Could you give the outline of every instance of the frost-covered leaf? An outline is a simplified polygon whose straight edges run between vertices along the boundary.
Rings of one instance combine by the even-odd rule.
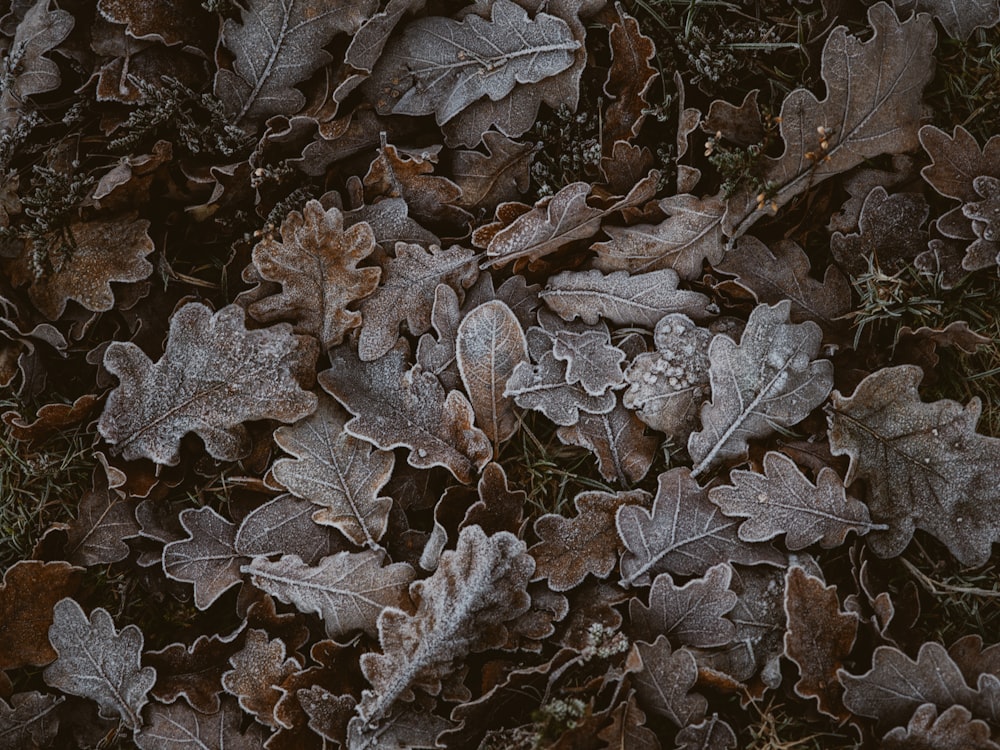
[[[315,506],[310,502],[285,493],[257,507],[246,516],[239,525],[234,541],[234,549],[239,555],[249,557],[279,554],[295,554],[311,565],[323,557],[343,549],[345,545],[340,534],[329,528],[316,523],[313,518]]]
[[[200,636],[189,645],[179,642],[172,643],[160,650],[146,652],[145,658],[157,671],[157,682],[152,691],[153,696],[163,703],[173,703],[181,697],[195,710],[203,714],[214,714],[220,710],[221,677],[228,667],[228,658],[238,649],[233,640],[239,637],[244,628],[240,628],[227,636]]]
[[[814,486],[804,475],[792,460],[782,453],[771,451],[763,459],[764,474],[734,469],[730,475],[731,486],[714,487],[709,493],[710,500],[728,516],[746,518],[739,529],[740,539],[752,542],[769,541],[784,532],[788,549],[799,550],[816,543],[826,548],[842,545],[850,530],[862,535],[873,529],[886,530],[887,526],[871,523],[867,507],[856,499],[847,497],[841,478],[830,468],[821,468]]]
[[[746,564],[770,563],[781,564],[782,558],[770,546],[744,544],[736,534],[738,522],[727,518],[709,501],[707,490],[699,486],[687,468],[679,467],[659,475],[657,492],[651,511],[636,505],[622,507],[617,511],[616,522],[619,535],[626,549],[621,561],[622,582],[626,586],[644,585],[658,573],[669,572],[679,575],[703,575],[714,565],[727,562],[738,562]]]
[[[972,718],[971,712],[962,705],[952,705],[939,713],[936,705],[928,703],[922,705],[915,710],[906,728],[896,727],[884,736],[880,745],[880,750],[1000,750],[1000,745],[992,741],[990,726],[984,721]]]
[[[677,750],[734,750],[738,747],[736,734],[729,724],[719,718],[717,714],[713,714],[711,717],[697,724],[693,724],[683,728],[676,736]]]
[[[146,725],[134,737],[136,745],[143,750],[226,750],[259,750],[266,738],[266,731],[259,724],[251,723],[244,732],[239,731],[244,715],[233,699],[226,699],[217,711],[207,714],[195,710],[180,701],[169,705],[153,704],[148,712]]]
[[[507,630],[504,624],[528,610],[531,601],[526,588],[536,566],[523,543],[507,531],[488,536],[477,525],[462,529],[455,550],[444,552],[433,577],[411,584],[410,595],[417,607],[413,614],[391,608],[384,610],[378,622],[382,654],[369,653],[362,656],[361,666],[373,689],[365,692],[357,713],[368,729],[378,725],[397,701],[414,700],[413,688],[418,687],[434,695],[443,689],[442,683],[454,677],[461,661],[470,653],[500,646],[507,640]]]
[[[464,317],[457,330],[456,345],[456,358],[462,380],[476,416],[476,422],[495,446],[509,439],[517,429],[517,415],[511,398],[504,393],[505,385],[517,365],[528,362],[528,352],[525,336],[517,317],[506,304],[498,300],[484,302]]]
[[[633,275],[621,270],[604,276],[598,269],[580,272],[564,271],[550,278],[540,296],[549,308],[568,321],[580,316],[585,323],[594,325],[601,316],[613,324],[624,326],[632,325],[652,327],[668,313],[682,313],[693,319],[702,320],[709,317],[708,307],[709,300],[705,295],[695,292],[677,289],[679,278],[671,268]]]
[[[588,330],[579,331],[569,330],[556,330],[552,342],[552,353],[556,359],[566,362],[565,382],[570,385],[580,384],[588,395],[598,397],[621,383],[623,378],[621,367],[626,355],[623,351],[611,344],[610,335],[606,327],[601,326]]]
[[[835,266],[828,266],[822,282],[810,277],[810,263],[807,255],[798,244],[789,240],[779,240],[769,247],[755,237],[747,234],[739,239],[735,246],[715,268],[727,274],[734,274],[741,285],[750,290],[760,303],[774,304],[786,299],[791,301],[790,318],[794,324],[811,319],[826,328],[835,327],[837,318],[848,312],[851,306],[851,292],[848,280]]]
[[[248,0],[241,22],[233,18],[227,19],[222,28],[222,43],[234,56],[232,70],[220,69],[216,77],[214,90],[235,123],[256,125],[272,114],[297,112],[305,102],[305,96],[293,87],[333,60],[324,48],[338,32],[356,31],[364,20],[373,14],[378,5],[371,0],[340,0],[333,2],[318,0]]]
[[[505,99],[517,85],[537,84],[572,66],[579,43],[564,20],[547,13],[538,13],[531,19],[525,10],[510,0],[494,0],[490,20],[471,13],[461,21],[437,16],[426,17],[410,23],[380,59],[372,74],[371,82],[376,92],[376,109],[382,114],[434,115],[439,126],[447,123],[476,100],[485,97],[495,102]]]
[[[786,97],[781,108],[780,132],[786,148],[781,156],[764,158],[762,179],[775,186],[765,205],[757,205],[756,189],[742,189],[729,200],[725,224],[727,236],[738,237],[775,206],[780,208],[824,179],[847,170],[881,154],[896,154],[913,150],[918,144],[917,132],[924,116],[922,92],[933,76],[936,35],[930,16],[918,14],[901,23],[889,5],[881,1],[868,9],[868,20],[875,34],[865,42],[847,32],[846,26],[838,26],[827,36],[822,55],[821,74],[827,89],[823,101],[806,89],[797,89]]]
[[[0,746],[7,748],[49,747],[57,735],[59,723],[58,707],[65,699],[64,697],[45,694],[35,691],[16,693],[10,697],[10,705],[0,698]]]
[[[859,218],[859,232],[849,234],[834,232],[830,239],[831,252],[839,267],[852,277],[862,276],[873,264],[887,273],[892,273],[904,267],[927,248],[928,237],[926,230],[921,229],[929,213],[929,207],[921,195],[914,193],[897,193],[889,195],[883,186],[877,186],[866,196]]]
[[[324,558],[315,566],[307,565],[296,555],[285,555],[273,563],[262,557],[255,557],[243,570],[255,585],[286,603],[293,604],[299,611],[318,614],[324,621],[327,636],[334,639],[357,630],[362,630],[373,636],[377,635],[376,621],[381,611],[387,607],[402,609],[408,605],[406,589],[414,576],[413,568],[404,563],[385,564],[383,551],[366,550],[358,553],[345,551]]]
[[[797,324],[789,323],[790,302],[785,300],[772,307],[765,304],[757,306],[751,313],[739,345],[726,335],[716,335],[709,348],[712,400],[701,408],[702,431],[690,434],[688,450],[695,464],[691,474],[695,476],[720,463],[741,458],[747,452],[749,439],[765,437],[781,427],[791,427],[806,417],[810,411],[825,400],[833,385],[833,366],[828,360],[816,360],[822,335],[820,327],[810,321]]]
[[[351,352],[342,347],[331,353],[331,368],[318,374],[319,383],[355,416],[344,427],[347,433],[370,442],[385,451],[402,446],[410,449],[408,463],[415,468],[445,467],[462,483],[471,483],[476,471],[488,462],[492,453],[488,436],[473,425],[473,410],[467,399],[458,391],[445,392],[437,378],[417,365],[408,370],[409,346],[401,339],[387,354],[372,362],[362,362]]]
[[[708,351],[712,337],[710,330],[698,326],[688,317],[679,313],[672,313],[661,318],[654,331],[655,351],[637,354],[625,373],[625,381],[630,385],[623,395],[623,404],[634,411],[645,424],[668,435],[684,439],[696,425],[698,411],[709,388],[709,366]]]
[[[656,48],[652,39],[642,33],[639,22],[617,5],[615,22],[611,27],[609,38],[612,56],[607,78],[603,87],[604,92],[612,101],[603,114],[602,135],[605,148],[619,141],[629,141],[637,135],[644,121],[648,104],[646,96],[649,89],[659,75],[655,67],[650,64],[656,54]]]
[[[680,728],[701,721],[707,709],[707,700],[699,694],[690,692],[697,680],[698,670],[694,657],[688,650],[683,648],[672,651],[666,636],[661,633],[652,644],[641,641],[634,644],[629,655],[628,665],[641,705],[648,711],[666,718]]]
[[[192,39],[201,29],[192,28],[192,15],[198,12],[198,4],[193,0],[99,0],[97,7],[100,14],[113,23],[125,25],[127,34],[133,38],[157,40],[167,45],[176,45]]]
[[[645,434],[645,425],[634,412],[625,408],[618,399],[613,409],[609,412],[602,414],[581,413],[578,421],[573,426],[560,426],[556,434],[561,442],[586,448],[597,458],[599,471],[605,480],[625,486],[633,485],[644,478],[652,464],[660,441],[654,436]]]
[[[345,230],[343,213],[335,207],[325,211],[318,201],[310,200],[301,212],[292,211],[281,223],[281,242],[267,237],[253,248],[253,263],[262,279],[282,284],[282,292],[254,301],[248,308],[249,314],[258,321],[269,323],[284,319],[295,320],[295,332],[313,335],[325,350],[342,342],[347,332],[361,325],[361,312],[347,309],[349,305],[368,296],[376,289],[382,271],[376,267],[358,268],[357,264],[369,256],[375,248],[375,238],[370,226],[364,222],[355,223]]]
[[[484,155],[477,151],[458,150],[454,152],[452,159],[452,174],[462,193],[458,200],[461,206],[471,211],[476,210],[492,212],[500,202],[515,200],[528,189],[530,178],[529,168],[535,149],[534,144],[515,141],[495,131],[488,131],[482,135],[488,155]]]
[[[97,427],[101,434],[127,461],[146,456],[159,464],[176,465],[180,459],[179,442],[190,431],[199,435],[212,456],[221,460],[236,460],[248,450],[244,421],[270,418],[291,423],[315,411],[317,397],[301,389],[291,373],[298,357],[297,343],[286,324],[252,332],[245,329],[243,309],[231,304],[214,314],[201,303],[188,303],[173,314],[164,356],[155,364],[132,342],[113,342],[104,353],[104,367],[122,381],[109,396]]]
[[[984,175],[1000,177],[1000,136],[993,136],[982,149],[974,137],[963,126],[956,126],[951,136],[934,126],[926,125],[919,130],[920,143],[933,162],[921,170],[922,178],[941,195],[966,202],[979,200],[973,184],[976,177]]]
[[[399,337],[399,325],[405,321],[410,334],[419,335],[431,328],[431,313],[436,287],[442,283],[452,287],[461,295],[464,289],[474,284],[478,274],[475,252],[455,245],[447,250],[433,245],[428,249],[416,244],[397,243],[394,256],[384,260],[382,281],[378,289],[361,303],[363,321],[358,346],[359,355],[364,362],[376,359],[390,351]]]
[[[599,578],[607,578],[617,563],[620,543],[615,526],[615,515],[619,508],[627,505],[648,503],[648,495],[641,489],[613,494],[599,491],[582,492],[573,500],[578,514],[572,518],[550,513],[539,517],[534,524],[534,530],[540,541],[528,550],[536,562],[535,579],[548,579],[549,586],[555,591],[567,591],[579,585],[589,573]]]
[[[49,663],[58,656],[45,636],[53,620],[53,608],[58,601],[75,593],[83,579],[83,570],[64,561],[48,562],[33,560],[21,560],[8,567],[3,576],[3,585],[0,589],[0,670],[15,669],[27,666],[41,666]]]
[[[318,409],[313,415],[291,426],[284,426],[275,431],[274,438],[278,446],[295,457],[276,460],[272,468],[274,478],[296,496],[314,503],[313,521],[336,528],[355,544],[375,547],[385,532],[392,503],[391,498],[379,496],[379,492],[390,479],[394,462],[392,453],[377,449],[345,432],[346,414],[333,400],[324,396],[320,398]]]
[[[702,577],[693,579],[682,586],[676,585],[669,573],[662,573],[655,578],[649,593],[649,606],[644,605],[638,598],[632,598],[629,605],[629,631],[635,638],[645,640],[654,639],[661,634],[666,635],[673,643],[700,648],[722,646],[731,642],[735,636],[735,626],[726,616],[737,603],[737,595],[728,588],[732,577],[732,568],[724,563],[710,567]]]
[[[286,677],[303,668],[297,659],[290,657],[286,658],[286,645],[280,638],[269,639],[267,631],[255,628],[248,630],[244,647],[228,659],[233,668],[222,675],[222,684],[228,693],[237,698],[241,707],[263,725],[275,728],[279,726],[273,710],[282,694],[279,687]]]
[[[889,523],[889,530],[871,533],[865,541],[880,557],[899,555],[911,540],[915,528],[925,530],[943,542],[964,566],[983,566],[990,555],[993,541],[1000,541],[1000,516],[996,511],[1000,496],[993,467],[1000,465],[1000,439],[976,434],[975,429],[982,405],[975,397],[964,407],[948,398],[929,403],[922,402],[917,387],[924,373],[915,365],[903,365],[876,371],[861,382],[849,398],[834,392],[829,411],[831,452],[850,456],[846,485],[863,478],[868,488],[868,505],[875,520]]]
[[[455,726],[450,721],[430,712],[413,710],[408,708],[399,708],[394,711],[377,726],[366,724],[359,716],[352,719],[348,725],[347,744],[348,750],[431,750],[438,747],[437,739],[441,733]]]
[[[334,695],[318,684],[308,688],[301,688],[296,691],[296,696],[303,710],[308,717],[308,725],[315,733],[328,740],[337,741],[346,735],[347,726],[356,706],[356,701],[352,695]]]
[[[121,561],[129,555],[129,546],[123,540],[140,535],[140,528],[135,516],[135,500],[107,487],[105,482],[97,482],[94,487],[84,493],[79,502],[76,518],[70,523],[67,535],[66,558],[75,564],[87,566]]]
[[[645,726],[646,715],[637,704],[633,693],[626,700],[619,704],[611,713],[612,723],[599,732],[597,737],[604,742],[603,750],[660,750],[661,746],[655,733]]]
[[[139,667],[144,638],[137,625],[128,625],[118,633],[108,612],[101,608],[94,609],[89,619],[75,599],[64,598],[55,605],[53,622],[49,629],[49,639],[59,657],[44,670],[43,676],[47,684],[70,694],[85,697],[97,702],[102,716],[113,719],[118,715],[127,727],[134,730],[142,726],[141,712],[148,699],[148,694],[156,679],[156,671],[151,667]]]
[[[179,521],[188,535],[186,539],[170,542],[163,548],[163,570],[169,578],[194,584],[194,601],[198,609],[205,610],[228,589],[241,582],[240,566],[248,559],[235,551],[237,527],[208,506],[195,509],[189,508],[180,512]]]
[[[955,39],[967,41],[976,29],[994,27],[1000,20],[1000,4],[995,0],[963,0],[959,2],[952,0],[893,0],[893,5],[902,16],[910,12],[928,12],[941,23],[948,35]]]
[[[791,566],[786,574],[784,607],[788,624],[784,636],[785,654],[797,665],[800,675],[795,685],[796,694],[806,699],[816,697],[820,711],[837,719],[847,718],[841,698],[844,691],[836,676],[854,645],[860,619],[856,614],[841,612],[836,586],[824,586],[823,581],[807,573],[801,566]]]

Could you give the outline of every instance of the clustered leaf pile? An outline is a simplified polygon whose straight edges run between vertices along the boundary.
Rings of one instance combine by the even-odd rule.
[[[920,318],[945,297],[994,284],[1000,259],[1000,133],[985,141],[931,109],[936,54],[1000,24],[999,2],[802,3],[792,14],[781,2],[692,4],[683,23],[675,3],[607,3],[602,0],[174,0],[14,0],[0,20],[0,390],[10,478],[48,472],[52,441],[82,433],[88,481],[63,502],[40,495],[28,530],[7,522],[31,502],[0,486],[5,535],[30,537],[28,554],[4,553],[0,602],[0,748],[287,748],[658,748],[829,747],[1000,749],[1000,646],[972,633],[945,641],[924,630],[907,550],[927,548],[968,569],[990,566],[1000,535],[1000,438],[980,430],[981,398],[951,399],[936,366],[991,344],[992,316]],[[796,736],[782,741],[776,706],[800,725]],[[778,83],[761,62],[801,67]],[[732,30],[703,32],[697,11]]]

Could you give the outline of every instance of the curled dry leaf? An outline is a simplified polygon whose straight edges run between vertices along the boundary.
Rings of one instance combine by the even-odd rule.
[[[827,467],[820,470],[815,486],[808,480],[791,459],[781,453],[770,451],[763,458],[763,474],[735,469],[730,475],[731,486],[714,487],[709,493],[710,500],[728,516],[746,518],[739,529],[739,537],[745,541],[756,542],[769,541],[784,532],[788,549],[799,550],[816,543],[827,549],[842,544],[850,530],[862,535],[871,530],[888,530],[888,525],[871,523],[867,506],[855,499],[847,497],[843,484],[836,472]]]
[[[375,236],[366,222],[357,222],[345,230],[343,213],[335,207],[325,211],[318,201],[310,200],[301,212],[293,211],[281,223],[281,242],[267,238],[258,243],[253,249],[253,262],[261,278],[282,284],[282,292],[254,301],[248,308],[249,314],[258,321],[269,323],[284,319],[294,319],[296,332],[315,336],[325,350],[342,342],[347,332],[361,325],[361,313],[347,308],[350,304],[366,297],[376,289],[381,272],[378,267],[358,268],[357,264],[369,256],[375,248]]]
[[[49,629],[49,639],[59,658],[44,670],[43,676],[47,684],[70,694],[85,697],[97,702],[102,716],[109,719],[119,717],[129,729],[136,730],[142,726],[141,710],[148,700],[148,694],[156,679],[156,671],[151,667],[140,667],[141,655],[144,640],[142,632],[134,625],[128,625],[118,633],[110,615],[103,608],[95,608],[89,619],[77,602],[70,598],[64,598],[55,604],[53,622]]]
[[[599,578],[607,578],[617,563],[620,544],[615,525],[615,515],[619,508],[632,504],[644,505],[648,503],[648,494],[641,490],[613,493],[596,491],[579,493],[573,501],[578,514],[572,518],[550,513],[539,517],[534,524],[534,530],[540,541],[528,550],[536,562],[535,579],[546,579],[553,591],[567,591],[579,585],[589,573]]]
[[[158,464],[175,465],[180,461],[179,442],[188,431],[200,435],[210,455],[221,460],[239,459],[248,449],[244,421],[269,418],[291,423],[315,411],[317,397],[301,389],[291,373],[298,343],[286,324],[249,332],[245,329],[243,309],[231,304],[213,315],[206,306],[191,302],[174,313],[163,357],[155,365],[135,343],[114,341],[105,351],[104,366],[122,382],[109,396],[97,427],[101,434],[127,461],[146,456]]]
[[[283,694],[279,687],[286,677],[303,668],[297,659],[286,656],[285,643],[279,638],[269,640],[267,631],[259,629],[249,629],[244,647],[228,659],[233,668],[222,675],[222,684],[227,692],[238,699],[240,707],[263,725],[274,728],[279,726],[273,710]]]
[[[785,300],[774,306],[759,305],[751,313],[739,345],[726,335],[716,335],[709,348],[710,376],[713,400],[701,408],[702,431],[692,433],[688,441],[688,450],[695,464],[691,475],[697,476],[719,463],[740,458],[747,452],[749,439],[765,437],[780,427],[791,427],[803,419],[828,396],[833,384],[833,366],[828,360],[816,360],[822,336],[820,326],[809,321],[798,324],[789,323],[790,302]]]
[[[437,378],[417,365],[406,370],[410,347],[401,339],[392,350],[374,362],[360,362],[356,355],[342,347],[331,353],[331,368],[318,374],[319,383],[355,416],[343,427],[349,434],[370,442],[383,450],[405,447],[410,449],[408,463],[415,468],[445,467],[462,483],[471,483],[476,472],[488,462],[492,454],[488,436],[473,425],[473,409],[467,399],[458,391],[445,392]]]
[[[315,613],[323,619],[328,637],[334,639],[360,629],[372,636],[377,635],[376,620],[385,607],[404,609],[408,604],[406,589],[414,577],[414,570],[406,563],[385,564],[384,553],[380,551],[366,550],[358,553],[345,551],[324,558],[315,566],[306,565],[297,555],[284,555],[274,563],[260,555],[241,569],[250,576],[254,585],[305,613]]]
[[[678,727],[683,727],[700,722],[707,709],[707,701],[702,695],[690,692],[698,678],[698,667],[692,654],[684,647],[673,652],[666,636],[661,633],[652,644],[641,641],[634,643],[627,662],[627,668],[635,685],[640,704],[647,710],[659,716],[665,717]]]
[[[164,546],[162,556],[164,573],[174,580],[193,583],[195,604],[198,609],[205,610],[227,590],[241,582],[240,566],[247,559],[235,551],[237,527],[217,513],[213,508],[206,506],[197,509],[187,508],[179,514],[180,523],[188,535],[186,539],[170,542]]]
[[[379,725],[397,702],[414,700],[413,688],[419,687],[433,694],[442,689],[442,683],[454,675],[458,662],[470,653],[500,646],[508,639],[505,624],[530,609],[530,598],[526,589],[535,567],[534,560],[526,553],[524,543],[506,531],[488,536],[477,525],[462,529],[455,550],[444,553],[434,574],[430,578],[411,584],[410,595],[417,607],[413,614],[389,607],[379,616],[378,625],[382,654],[369,653],[361,657],[362,670],[374,689],[366,692],[358,708],[358,716],[368,730]]]
[[[320,397],[318,410],[306,419],[275,431],[274,438],[278,446],[295,457],[276,460],[272,468],[274,478],[294,495],[314,503],[313,521],[336,528],[355,544],[375,548],[387,528],[392,499],[378,494],[391,477],[394,461],[392,452],[372,448],[371,444],[350,435],[343,429],[347,419],[342,409],[331,398]]]
[[[10,697],[10,705],[0,698],[0,740],[5,747],[16,748],[46,747],[51,745],[58,731],[59,723],[58,707],[64,702],[65,697],[46,694],[35,691],[16,693]]]
[[[834,392],[829,410],[831,452],[851,457],[845,483],[864,478],[868,488],[868,504],[875,519],[889,524],[889,530],[875,532],[866,539],[869,546],[882,558],[901,554],[919,527],[942,541],[963,565],[978,566],[987,562],[993,542],[1000,540],[1000,517],[995,509],[1000,496],[992,467],[1000,465],[1000,439],[980,435],[974,431],[982,408],[978,398],[974,398],[964,407],[949,398],[924,404],[916,388],[923,376],[920,367],[905,365],[875,371],[861,382],[849,398]]]
[[[881,750],[1000,750],[1000,745],[992,741],[990,726],[984,721],[972,718],[971,712],[962,705],[953,705],[939,712],[937,706],[928,702],[915,710],[906,728],[896,727],[884,736],[880,745]]]

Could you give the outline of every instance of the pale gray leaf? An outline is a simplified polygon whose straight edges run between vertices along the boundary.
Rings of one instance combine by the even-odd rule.
[[[625,353],[611,344],[610,334],[604,325],[580,332],[568,330],[560,330],[555,333],[552,344],[552,352],[556,359],[566,362],[566,381],[570,386],[579,383],[589,396],[599,396],[623,382],[622,364],[625,359]]]
[[[180,521],[188,535],[186,539],[170,542],[163,549],[163,568],[166,575],[174,580],[194,583],[194,601],[198,609],[205,610],[228,589],[241,582],[240,565],[248,559],[235,551],[237,527],[210,507],[205,506],[197,509],[188,508],[180,512]]]
[[[15,748],[45,747],[50,745],[55,738],[59,724],[59,717],[56,710],[66,697],[31,691],[11,695],[9,705],[0,698],[0,747]]]
[[[618,399],[613,409],[609,412],[602,414],[581,413],[578,421],[572,426],[560,426],[556,433],[561,442],[586,448],[597,458],[599,471],[605,480],[625,486],[633,485],[644,478],[652,464],[660,441],[654,436],[645,434],[645,425],[632,410],[626,409]]]
[[[166,705],[154,703],[148,711],[148,723],[134,737],[136,745],[143,750],[260,750],[267,736],[267,732],[260,724],[251,723],[243,733],[240,728],[244,714],[233,699],[228,698],[221,703],[221,709],[211,714],[200,713],[181,701]]]
[[[677,746],[676,750],[734,750],[738,747],[736,734],[729,724],[719,718],[717,713],[698,724],[689,725],[680,730],[676,737]]]
[[[662,573],[655,578],[649,593],[649,605],[644,605],[638,597],[631,600],[629,606],[630,633],[637,639],[654,639],[660,634],[666,635],[673,643],[700,648],[707,648],[726,645],[734,639],[736,632],[735,626],[726,616],[735,607],[738,597],[729,587],[732,577],[732,567],[723,563],[710,567],[702,577],[693,579],[681,587],[676,585],[669,573]]]
[[[896,726],[881,739],[880,750],[1000,750],[1000,746],[991,740],[991,728],[986,722],[972,717],[972,713],[964,706],[954,705],[939,712],[936,705],[928,703],[922,705],[915,710],[906,728]]]
[[[652,644],[641,641],[634,643],[627,662],[641,704],[646,710],[666,718],[680,728],[701,721],[707,709],[707,700],[699,694],[690,692],[698,678],[698,667],[692,654],[685,648],[672,651],[666,636],[661,633]]]
[[[437,739],[440,734],[454,726],[450,721],[432,713],[405,708],[401,708],[394,711],[377,726],[371,726],[358,717],[353,718],[348,725],[347,740],[347,750],[431,750],[438,747]]]
[[[567,364],[556,359],[550,350],[543,353],[536,364],[522,363],[515,368],[505,387],[504,396],[512,396],[520,407],[540,411],[549,419],[559,425],[572,426],[579,421],[581,411],[589,413],[606,413],[612,410],[616,403],[615,393],[610,389],[598,396],[589,395],[582,387],[568,384],[566,378]]]

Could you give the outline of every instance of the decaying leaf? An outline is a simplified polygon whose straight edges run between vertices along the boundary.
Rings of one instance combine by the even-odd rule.
[[[494,300],[483,303],[463,318],[457,329],[456,344],[456,360],[462,380],[476,416],[476,422],[495,446],[514,435],[517,428],[517,415],[511,398],[504,393],[506,383],[518,365],[528,363],[527,342],[519,321],[511,309],[502,301]]]
[[[97,429],[128,461],[145,456],[159,464],[176,465],[180,461],[179,442],[186,433],[194,432],[202,438],[209,453],[220,460],[236,460],[248,450],[244,421],[269,418],[291,423],[315,411],[317,397],[301,389],[292,374],[297,343],[286,324],[252,332],[245,329],[243,310],[233,304],[214,314],[204,305],[189,302],[174,314],[163,358],[154,364],[137,345],[127,342],[113,342],[104,353],[104,367],[122,381],[108,398]]]
[[[757,306],[751,313],[739,345],[726,335],[716,335],[709,348],[712,400],[701,408],[702,430],[691,434],[688,443],[688,450],[695,464],[691,475],[697,476],[718,463],[741,458],[747,450],[749,439],[768,436],[778,427],[790,427],[802,420],[827,397],[833,385],[833,366],[828,360],[817,360],[822,334],[819,326],[809,321],[797,324],[789,323],[790,302],[785,300],[772,307],[765,304]]]
[[[44,670],[43,676],[47,684],[71,694],[88,698],[97,702],[104,718],[120,718],[127,728],[135,730],[142,726],[141,710],[148,700],[148,694],[156,679],[156,671],[151,667],[139,667],[144,639],[142,632],[134,625],[129,625],[118,632],[107,610],[95,608],[89,619],[75,599],[65,598],[55,604],[53,622],[49,629],[49,639],[59,658]]]
[[[581,413],[578,421],[573,426],[562,426],[558,428],[557,435],[561,442],[586,448],[597,458],[599,471],[604,479],[625,486],[633,485],[644,478],[652,465],[660,441],[654,436],[645,434],[645,425],[633,411],[624,406],[617,398],[614,408],[609,412],[602,414]]]
[[[615,526],[615,515],[619,508],[634,504],[645,505],[648,501],[648,493],[638,490],[612,494],[598,491],[580,493],[573,501],[578,514],[571,519],[557,514],[545,514],[535,521],[534,530],[540,541],[528,550],[536,562],[535,579],[546,579],[553,591],[567,591],[579,585],[589,573],[599,578],[607,578],[617,563],[620,543]]]
[[[788,549],[799,550],[816,543],[827,549],[842,544],[850,530],[862,535],[873,529],[886,530],[888,526],[871,523],[867,507],[856,499],[847,497],[840,477],[830,468],[821,468],[814,486],[802,473],[792,460],[782,453],[771,451],[763,459],[764,474],[734,469],[729,476],[733,486],[714,487],[708,496],[727,516],[747,518],[739,528],[739,537],[745,541],[756,542],[769,541],[784,532]]]
[[[228,693],[237,698],[241,707],[263,725],[274,728],[280,726],[274,715],[274,708],[282,694],[279,687],[285,678],[303,667],[296,658],[286,657],[286,645],[280,638],[269,639],[267,631],[255,628],[247,631],[244,648],[232,656],[229,661],[233,668],[222,675],[222,683]]]
[[[391,477],[395,457],[389,452],[377,449],[344,431],[346,416],[341,408],[330,398],[321,396],[317,412],[294,425],[281,427],[273,433],[275,441],[281,448],[296,457],[276,460],[272,468],[274,478],[296,496],[310,501],[317,507],[312,515],[313,522],[335,527],[355,544],[376,547],[387,527],[392,500],[378,494]]]
[[[376,267],[358,268],[357,264],[369,256],[375,248],[375,238],[370,226],[364,222],[355,223],[345,230],[343,213],[335,207],[324,211],[320,202],[308,201],[301,213],[293,210],[281,224],[281,242],[266,237],[253,249],[253,263],[262,279],[282,284],[282,292],[255,301],[248,308],[249,314],[258,321],[269,323],[284,319],[294,319],[296,332],[315,336],[324,350],[341,343],[348,331],[361,325],[361,313],[347,308],[350,304],[366,297],[376,289],[382,271]]]
[[[651,511],[636,505],[623,506],[617,511],[616,522],[618,533],[626,549],[621,560],[622,585],[632,586],[647,584],[657,573],[670,572],[679,575],[705,574],[713,565],[728,562],[781,564],[782,557],[768,546],[746,544],[739,539],[736,532],[737,522],[728,519],[709,501],[707,490],[699,486],[687,468],[681,466],[659,475],[657,492]]]
[[[64,701],[65,697],[46,694],[35,691],[16,693],[10,697],[10,705],[0,698],[0,745],[11,748],[49,747],[58,733],[59,719],[57,709]]]
[[[405,563],[384,564],[384,553],[370,550],[357,553],[344,551],[324,558],[315,566],[306,565],[296,555],[283,555],[279,561],[271,562],[263,557],[255,557],[243,570],[255,585],[284,602],[292,604],[302,612],[317,614],[323,619],[328,637],[336,638],[360,629],[373,636],[377,634],[376,620],[385,607],[404,609],[407,604],[406,588],[414,578],[414,570]]]
[[[707,711],[707,701],[702,695],[690,692],[697,680],[698,670],[694,657],[688,650],[683,648],[672,652],[667,636],[660,634],[652,644],[640,641],[633,645],[628,664],[636,689],[640,704],[649,711],[666,718],[680,728],[699,722]]]
[[[850,463],[845,481],[846,485],[863,478],[868,486],[868,504],[874,519],[888,523],[889,530],[873,532],[866,541],[880,557],[900,555],[918,527],[940,539],[963,565],[983,566],[990,556],[992,543],[1000,539],[1000,516],[997,512],[998,489],[992,467],[1000,465],[1000,440],[975,433],[982,404],[976,397],[964,407],[948,398],[929,403],[922,402],[916,387],[924,375],[919,367],[910,364],[875,371],[861,382],[849,398],[834,392],[829,411],[831,451],[836,455],[849,455]]]
[[[489,439],[484,432],[474,426],[472,405],[459,391],[446,393],[437,378],[417,365],[407,370],[409,347],[403,339],[388,353],[372,362],[362,362],[351,352],[342,347],[331,353],[331,368],[318,374],[319,383],[355,416],[343,427],[347,433],[370,442],[383,450],[404,447],[410,448],[408,463],[415,468],[445,467],[462,483],[471,483],[476,471],[488,462],[492,454]]]
[[[669,573],[662,573],[655,578],[650,589],[648,607],[637,598],[632,598],[629,604],[630,633],[637,639],[645,640],[654,639],[661,634],[666,635],[673,643],[700,648],[707,648],[726,645],[734,639],[736,632],[733,622],[726,617],[736,604],[738,596],[728,588],[732,577],[732,569],[728,564],[722,563],[708,569],[702,577],[693,579],[682,586],[676,585]]]
[[[410,596],[417,606],[413,615],[392,607],[384,610],[377,621],[383,653],[362,655],[361,666],[374,690],[366,691],[358,708],[358,716],[369,729],[381,723],[396,702],[413,700],[415,686],[436,695],[456,674],[457,664],[466,654],[502,645],[507,639],[505,623],[528,610],[531,600],[525,589],[536,565],[522,543],[507,531],[488,536],[477,525],[462,529],[455,551],[444,552],[433,576],[410,585]],[[448,693],[460,686],[451,685]]]
[[[194,583],[194,604],[201,610],[206,609],[228,589],[241,582],[240,567],[247,559],[235,551],[237,527],[210,507],[206,506],[197,509],[187,508],[179,514],[180,523],[188,535],[186,539],[170,542],[163,549],[163,570],[167,576],[179,581]]]
[[[962,705],[953,705],[939,712],[937,706],[928,702],[915,710],[906,728],[896,727],[884,736],[880,745],[881,750],[998,750],[1000,746],[991,740],[990,726],[984,721],[972,718],[971,712]]]
[[[252,723],[241,733],[241,725],[244,714],[230,697],[223,702],[218,710],[207,714],[194,710],[185,704],[178,702],[170,705],[154,704],[149,710],[147,724],[135,736],[135,743],[142,750],[180,750],[190,748],[211,748],[215,750],[255,750],[262,747],[267,735],[266,731],[260,724]]]

